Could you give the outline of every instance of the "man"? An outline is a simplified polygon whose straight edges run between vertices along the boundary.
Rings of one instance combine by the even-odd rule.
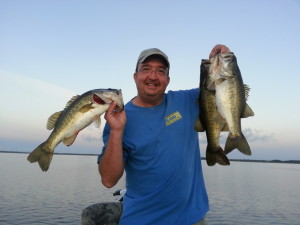
[[[103,152],[99,157],[99,170],[103,185],[109,188],[114,186],[122,176],[125,168],[126,174],[126,187],[127,191],[124,197],[122,218],[119,224],[123,225],[182,225],[205,224],[204,218],[209,209],[208,204],[208,199],[204,183],[201,165],[198,135],[194,130],[194,123],[199,113],[199,109],[196,103],[199,93],[198,88],[184,91],[174,91],[164,92],[170,81],[169,73],[170,65],[167,55],[158,49],[147,49],[142,52],[138,59],[134,79],[137,89],[137,96],[127,103],[124,111],[119,112],[115,103],[111,104],[105,115],[107,122],[103,136],[105,146]],[[226,53],[230,51],[225,45],[216,45],[210,54],[210,58],[219,52]]]

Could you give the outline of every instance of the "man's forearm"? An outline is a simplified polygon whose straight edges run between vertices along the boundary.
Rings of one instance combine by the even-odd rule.
[[[123,131],[111,131],[110,134],[108,142],[103,155],[99,163],[99,170],[101,177],[102,184],[106,187],[109,188],[113,187],[119,180],[122,176],[124,171],[123,148],[122,145]]]

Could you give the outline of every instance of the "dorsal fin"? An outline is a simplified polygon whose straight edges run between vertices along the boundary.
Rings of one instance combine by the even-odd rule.
[[[51,115],[48,119],[47,124],[47,129],[50,130],[54,128],[56,124],[57,120],[63,111],[58,111],[60,112],[56,112]]]
[[[80,95],[76,95],[72,97],[67,103],[65,107],[66,108],[70,106],[76,99],[80,97]]]
[[[248,85],[244,84],[245,96],[245,101],[249,100],[248,99],[249,94],[250,90],[250,87]]]
[[[76,99],[80,97],[80,95],[76,95],[72,97],[67,103],[63,111],[55,112],[56,113],[54,113],[48,118],[47,125],[47,129],[50,130],[54,128],[56,124],[57,120],[61,114],[64,110],[70,106]]]

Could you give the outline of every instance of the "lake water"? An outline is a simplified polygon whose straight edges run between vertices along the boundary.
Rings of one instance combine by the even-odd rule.
[[[113,192],[120,188],[124,188],[124,178],[120,181],[118,185],[112,189],[106,189],[101,185],[96,162],[96,156],[58,155],[54,155],[49,171],[43,173],[36,164],[27,163],[27,154],[0,153],[0,225],[8,225],[26,224],[35,225],[80,224],[82,209],[92,204],[107,201],[114,201]],[[205,180],[210,202],[210,210],[207,216],[207,221],[209,225],[257,224],[300,225],[300,164],[281,164],[242,162],[233,162],[227,167],[218,166],[210,167],[206,166],[206,162],[202,160]]]

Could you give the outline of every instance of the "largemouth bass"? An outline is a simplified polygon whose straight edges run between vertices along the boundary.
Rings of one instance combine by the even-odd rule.
[[[224,119],[228,127],[229,133],[225,146],[225,152],[226,154],[230,153],[233,149],[237,149],[244,154],[251,155],[250,147],[241,130],[241,118],[244,118],[255,115],[246,102],[248,95],[249,87],[243,84],[243,80],[235,56],[233,52],[225,54],[218,54],[214,57],[210,59],[211,65],[209,71],[209,78],[207,84],[207,88],[211,90],[215,90],[216,105],[221,117],[215,119],[218,121]]]
[[[200,112],[199,117],[200,121],[198,120],[195,126],[195,130],[199,132],[205,131],[207,140],[206,157],[207,165],[212,166],[217,163],[221,165],[231,165],[223,150],[219,143],[220,131],[226,131],[227,127],[225,121],[226,120],[220,121],[216,121],[215,118],[218,117],[219,112],[218,112],[216,104],[215,91],[213,90],[208,90],[207,87],[208,75],[211,64],[210,60],[202,60],[201,66],[200,71],[201,69],[200,76],[200,83],[199,87],[200,91],[199,98],[199,106]]]
[[[110,104],[114,101],[121,110],[123,110],[124,106],[122,94],[121,90],[113,89],[93,89],[81,95],[74,96],[66,105],[64,110],[53,114],[48,118],[47,129],[53,130],[47,140],[38,146],[27,158],[31,163],[38,162],[40,167],[43,171],[48,171],[55,148],[61,141],[68,146],[72,145],[80,131],[91,124],[92,122],[96,122],[98,128],[100,125],[100,116],[105,112],[106,112]]]

